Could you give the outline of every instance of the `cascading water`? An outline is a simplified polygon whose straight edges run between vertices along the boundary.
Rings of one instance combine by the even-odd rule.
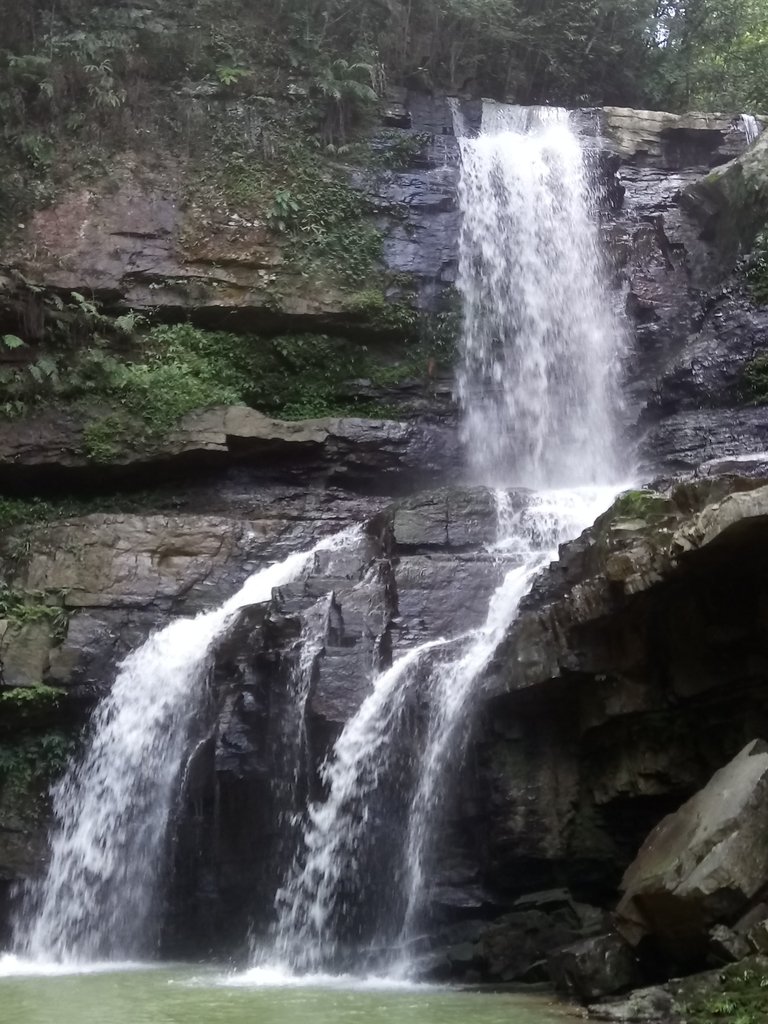
[[[335,921],[345,880],[353,878],[359,869],[358,850],[362,834],[370,824],[368,810],[371,798],[388,768],[395,749],[394,738],[406,707],[404,698],[412,684],[417,680],[419,664],[429,651],[446,644],[445,640],[433,640],[410,651],[376,679],[372,691],[353,718],[347,723],[324,770],[324,780],[328,788],[327,800],[310,806],[302,856],[294,866],[277,898],[279,915],[275,952],[279,959],[302,971],[318,970],[335,964],[338,944]]]
[[[499,537],[492,549],[509,570],[491,598],[486,621],[479,629],[453,638],[432,640],[408,652],[373,681],[370,695],[344,727],[322,772],[327,798],[309,805],[301,838],[276,898],[275,957],[302,972],[346,966],[349,944],[358,964],[364,947],[385,947],[389,966],[401,965],[424,911],[428,860],[450,773],[459,762],[471,719],[472,695],[534,577],[563,541],[591,523],[618,487],[596,487],[616,479],[615,388],[623,332],[604,281],[587,158],[563,110],[485,105],[482,134],[460,140],[462,158],[459,287],[464,303],[463,356],[458,381],[468,462],[477,479],[502,488],[518,484],[539,489],[519,513],[503,489],[497,492]],[[47,876],[30,889],[16,928],[15,949],[35,958],[68,961],[136,957],[153,944],[168,826],[216,642],[241,607],[269,599],[273,588],[302,574],[319,548],[342,547],[352,539],[347,532],[254,575],[234,598],[212,612],[169,625],[123,662],[112,691],[95,712],[90,743],[55,791],[56,829]],[[284,750],[303,756],[303,726],[313,662],[320,652],[306,634],[290,687],[294,706]],[[361,904],[369,906],[372,925],[359,928]],[[298,777],[286,771],[288,795]]]
[[[389,967],[402,970],[425,900],[425,865],[444,796],[449,763],[455,764],[470,725],[470,697],[539,569],[556,555],[557,545],[589,526],[615,495],[617,379],[624,327],[611,302],[600,257],[588,161],[565,111],[545,108],[512,108],[486,103],[480,136],[461,139],[462,173],[459,193],[463,218],[458,282],[464,303],[463,359],[457,380],[469,466],[484,483],[541,487],[522,513],[515,513],[504,489],[497,493],[499,536],[493,551],[512,566],[491,598],[486,623],[475,632],[448,640],[433,640],[407,653],[374,681],[372,693],[342,731],[324,771],[328,798],[310,807],[303,847],[278,897],[277,956],[296,970],[339,968],[339,936],[356,903],[371,900],[377,887],[399,915],[399,928],[392,934],[391,910],[378,921],[373,945],[389,945]],[[403,781],[407,806],[399,861],[382,880],[363,860],[385,813],[381,795],[414,691],[428,700],[429,711],[408,778]]]
[[[40,960],[75,962],[136,957],[152,950],[167,831],[190,733],[205,696],[206,678],[216,641],[243,607],[269,600],[273,589],[298,577],[310,566],[317,551],[343,548],[359,531],[346,531],[319,542],[311,551],[299,552],[251,576],[237,594],[215,610],[175,622],[155,633],[123,662],[111,690],[94,712],[89,742],[81,759],[71,765],[52,795],[57,826],[51,842],[51,860],[45,877],[30,886],[15,928],[15,952]]]
[[[747,143],[750,145],[755,142],[761,133],[762,128],[756,117],[749,114],[740,115],[741,126],[746,138]]]
[[[581,532],[607,507],[615,493],[613,487],[594,487],[580,490],[543,492],[533,496],[531,504],[510,522],[504,515],[504,494],[499,495],[499,548],[522,559],[522,564],[510,570],[492,596],[486,621],[460,656],[451,662],[436,662],[428,679],[428,694],[431,712],[417,783],[411,803],[405,851],[405,881],[406,905],[399,943],[406,948],[419,918],[425,891],[425,861],[445,790],[444,780],[450,764],[464,746],[465,734],[471,724],[468,708],[477,680],[487,665],[516,614],[520,603],[541,568],[556,558],[558,545]]]
[[[569,112],[553,108],[518,108],[486,103],[480,136],[460,139],[462,166],[459,197],[462,214],[458,284],[464,307],[463,359],[458,376],[459,395],[464,414],[463,430],[472,469],[482,482],[540,487],[585,485],[615,478],[615,432],[617,352],[623,331],[609,301],[599,250],[593,198],[584,148],[569,124]]]

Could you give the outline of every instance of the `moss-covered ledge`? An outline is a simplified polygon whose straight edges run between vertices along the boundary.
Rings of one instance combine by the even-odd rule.
[[[314,478],[355,488],[359,486],[385,494],[402,477],[403,487],[410,478],[427,481],[461,473],[461,455],[455,422],[394,421],[390,420],[335,417],[289,421],[274,419],[245,406],[220,406],[190,413],[164,437],[134,446],[124,443],[124,433],[105,434],[96,458],[88,447],[87,421],[72,410],[58,411],[0,424],[0,482],[7,490],[37,490],[71,484],[106,485],[128,480],[132,483],[157,481],[157,469],[206,472],[236,464],[245,465],[266,478],[289,478],[298,473],[303,482]]]

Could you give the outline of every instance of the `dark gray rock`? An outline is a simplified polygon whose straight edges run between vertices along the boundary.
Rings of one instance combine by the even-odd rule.
[[[708,936],[708,959],[715,964],[724,964],[740,960],[748,956],[753,950],[748,941],[737,932],[719,923],[710,929]]]
[[[697,332],[691,335],[662,370],[645,414],[649,420],[686,411],[734,406],[752,401],[752,394],[744,371],[754,359],[768,352],[768,310],[752,306],[745,296],[725,296],[711,306],[704,316]]]
[[[668,474],[675,475],[691,474],[699,470],[706,476],[730,472],[741,473],[742,467],[758,477],[768,458],[768,406],[761,406],[698,410],[674,414],[661,421],[645,433],[639,445],[639,462],[644,473],[658,475]]]
[[[743,914],[768,882],[768,840],[764,826],[768,811],[768,744],[756,740],[745,747],[736,758],[714,775],[710,782],[675,813],[664,819],[647,839],[622,880],[623,897],[616,911],[619,930],[635,945],[647,934],[670,956],[682,962],[700,959],[710,938],[709,929],[715,924],[733,921]]]
[[[548,965],[553,982],[562,991],[586,1003],[601,997],[626,991],[639,983],[641,975],[633,949],[615,932],[582,941],[560,950],[549,958]]]

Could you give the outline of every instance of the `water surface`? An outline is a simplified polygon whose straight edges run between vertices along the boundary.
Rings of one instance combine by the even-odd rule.
[[[381,979],[323,978],[303,984],[279,973],[250,972],[231,976],[212,968],[166,967],[155,969],[140,967],[118,971],[110,969],[73,974],[20,975],[0,977],[0,1018],[4,1024],[570,1024],[574,1019],[565,1008],[547,996],[468,991],[439,987],[410,985]]]

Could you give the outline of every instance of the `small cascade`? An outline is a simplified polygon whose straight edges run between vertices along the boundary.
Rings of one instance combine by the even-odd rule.
[[[276,857],[278,868],[276,885],[281,878],[281,865],[292,862],[294,852],[301,841],[308,791],[308,782],[312,771],[310,752],[308,747],[306,714],[316,665],[330,627],[330,618],[333,595],[328,593],[302,615],[302,629],[293,652],[293,659],[277,714],[279,722],[269,756],[273,771],[272,788],[275,803],[278,846]],[[259,937],[253,934],[251,944],[252,956],[258,958],[260,954]]]
[[[14,951],[38,960],[69,962],[133,958],[153,952],[159,920],[158,904],[163,877],[164,848],[185,754],[206,695],[206,680],[216,640],[225,632],[240,608],[269,600],[273,589],[300,576],[311,564],[317,551],[339,549],[350,543],[358,531],[345,531],[252,575],[237,594],[215,610],[175,622],[157,632],[123,661],[112,689],[95,710],[84,755],[70,767],[52,794],[56,824],[51,844],[51,860],[44,878],[30,885],[15,926]]]
[[[501,560],[514,563],[492,596],[486,620],[479,630],[447,640],[437,638],[408,651],[374,681],[372,692],[344,728],[323,771],[328,798],[310,806],[301,851],[277,897],[278,920],[273,958],[301,974],[347,968],[349,955],[339,938],[357,906],[373,907],[382,889],[372,849],[384,839],[383,830],[392,828],[395,811],[385,789],[391,781],[405,722],[416,696],[429,701],[430,714],[423,737],[417,740],[408,777],[396,779],[401,796],[407,797],[403,821],[405,841],[398,844],[397,855],[387,866],[393,886],[384,890],[390,915],[380,911],[366,952],[358,945],[352,956],[403,974],[409,969],[405,955],[420,914],[425,888],[425,864],[437,815],[445,795],[450,762],[455,764],[469,724],[468,704],[479,677],[492,656],[538,571],[556,555],[557,544],[587,527],[610,502],[615,488],[593,488],[580,491],[550,492],[532,496],[530,506],[515,513],[505,491],[497,494],[499,538],[493,549]]]
[[[401,949],[407,949],[419,919],[425,893],[425,865],[447,787],[458,752],[464,749],[471,721],[468,706],[478,680],[515,617],[521,600],[528,592],[537,573],[557,556],[557,545],[583,531],[610,504],[616,489],[612,487],[595,487],[575,490],[542,492],[531,497],[531,505],[513,515],[506,492],[497,492],[499,535],[495,550],[520,558],[522,563],[509,570],[491,598],[487,617],[483,626],[473,634],[471,641],[454,661],[436,660],[429,677],[427,688],[430,712],[429,724],[417,775],[417,784],[411,801],[405,850],[405,883],[406,903],[400,939]]]
[[[761,133],[762,128],[756,117],[750,114],[740,114],[740,120],[741,128],[745,135],[748,146],[756,141]]]
[[[445,640],[437,639],[408,651],[375,680],[372,690],[354,717],[347,722],[323,770],[323,779],[328,791],[326,801],[309,806],[308,819],[299,856],[277,897],[278,921],[276,932],[275,954],[279,960],[302,972],[335,967],[338,950],[337,914],[345,909],[340,904],[345,880],[356,879],[361,868],[358,853],[362,834],[371,824],[371,798],[381,779],[389,769],[396,750],[395,737],[407,708],[407,694],[418,679],[421,666],[429,652],[445,645]]]
[[[619,405],[616,378],[623,333],[622,323],[609,298],[599,249],[595,209],[595,192],[590,181],[585,152],[565,110],[539,107],[521,108],[485,102],[480,136],[460,139],[462,166],[459,198],[462,215],[458,284],[464,307],[463,353],[457,385],[463,412],[463,431],[473,473],[484,483],[517,484],[530,487],[579,486],[616,478],[615,417]]]

